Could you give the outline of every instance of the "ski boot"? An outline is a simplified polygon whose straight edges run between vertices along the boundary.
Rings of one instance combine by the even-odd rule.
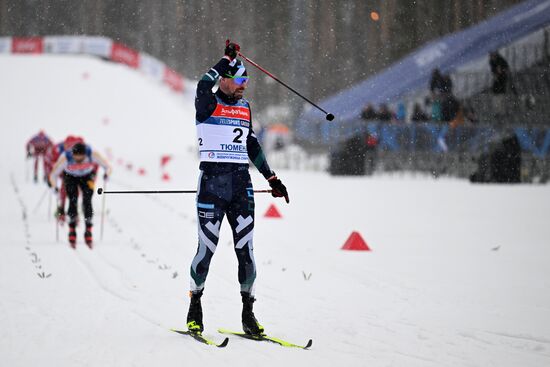
[[[188,313],[187,318],[187,325],[189,332],[196,333],[200,334],[204,329],[202,319],[202,308],[200,299],[202,295],[203,290],[195,292],[190,292],[190,304]]]
[[[242,300],[243,304],[242,317],[242,322],[243,330],[246,334],[253,335],[260,335],[264,333],[264,328],[257,320],[253,312],[253,303],[255,302],[255,298],[246,292],[241,292]]]
[[[76,222],[72,221],[70,222],[69,223],[69,227],[68,238],[71,248],[76,249],[76,241],[77,237],[76,232]]]
[[[92,231],[93,227],[92,223],[86,223],[86,229],[84,235],[86,245],[91,249],[93,248],[93,240]]]

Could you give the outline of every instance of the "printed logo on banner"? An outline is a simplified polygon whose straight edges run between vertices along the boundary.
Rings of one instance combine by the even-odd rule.
[[[140,63],[139,67],[142,72],[150,76],[156,80],[161,80],[163,77],[164,64],[160,61],[153,57],[144,53],[140,53]]]
[[[43,37],[30,37],[26,38],[20,37],[14,37],[12,40],[12,53],[43,53]]]
[[[175,71],[167,67],[165,67],[164,72],[164,82],[170,86],[173,90],[178,91],[183,91],[183,78]]]
[[[118,43],[113,43],[111,53],[111,58],[113,61],[122,63],[127,65],[133,68],[138,68],[139,64],[139,54],[137,51],[130,48],[122,44]]]
[[[11,37],[0,37],[0,53],[10,53],[12,48],[12,41]]]
[[[111,54],[111,49],[113,43],[111,39],[103,37],[83,37],[82,45],[83,53],[94,55],[106,58],[109,58]]]
[[[57,53],[61,54],[64,53],[79,53],[82,51],[82,47],[83,37],[63,36],[61,37],[45,37],[44,42],[45,52],[50,53]]]

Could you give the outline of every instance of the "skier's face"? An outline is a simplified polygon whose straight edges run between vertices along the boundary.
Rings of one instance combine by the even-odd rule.
[[[220,82],[220,87],[222,91],[227,95],[236,99],[239,99],[243,97],[244,92],[247,87],[248,83],[248,79],[240,78],[222,78]]]
[[[82,163],[83,162],[85,158],[85,154],[73,154],[73,156],[74,160],[78,163]]]

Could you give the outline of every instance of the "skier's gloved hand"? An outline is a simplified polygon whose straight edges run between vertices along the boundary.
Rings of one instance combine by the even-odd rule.
[[[268,182],[272,190],[272,193],[271,193],[273,197],[284,197],[287,204],[288,202],[289,204],[289,198],[288,193],[286,187],[276,175],[272,175],[268,180]]]
[[[224,53],[224,55],[228,56],[231,60],[231,61],[235,59],[237,56],[240,50],[240,46],[236,43],[230,42],[230,40],[226,40],[226,47]]]
[[[109,177],[109,174],[105,173],[103,176],[104,181],[107,181]]]

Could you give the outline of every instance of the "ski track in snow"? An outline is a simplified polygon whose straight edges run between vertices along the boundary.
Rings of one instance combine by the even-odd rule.
[[[212,348],[168,330],[184,327],[188,303],[189,265],[197,247],[195,195],[107,195],[104,239],[100,239],[101,200],[95,195],[95,249],[89,250],[82,241],[80,226],[77,250],[71,250],[66,241],[66,226],[59,227],[59,242],[55,241],[55,227],[45,186],[29,182],[29,161],[0,160],[2,199],[0,215],[4,232],[0,240],[0,366],[73,366],[230,365],[251,366],[309,365],[320,366],[530,366],[550,366],[550,330],[548,326],[550,306],[550,272],[547,265],[550,231],[546,223],[550,205],[549,186],[473,186],[457,180],[392,177],[339,178],[320,173],[277,171],[291,193],[291,206],[264,195],[256,195],[255,255],[258,268],[256,313],[270,335],[300,344],[312,337],[314,346],[308,352],[231,337],[227,349]],[[97,149],[112,151],[114,171],[109,189],[195,188],[198,169],[194,150],[193,95],[183,101],[128,68],[83,57],[0,57],[0,77],[9,87],[0,89],[0,100],[11,101],[0,112],[0,118],[22,128],[8,129],[0,137],[0,146],[8,152],[22,152],[26,139],[43,127],[58,140],[70,132],[84,135]],[[230,230],[225,220],[203,298],[206,336],[221,341],[217,328],[240,329],[240,298],[237,280],[237,267]],[[373,250],[368,253],[345,252],[339,249],[352,230],[359,230]],[[168,153],[174,157],[166,167],[173,179],[169,182],[160,182],[159,158]],[[283,219],[263,219],[263,214],[272,202],[282,211]],[[147,168],[148,176],[138,176],[126,163]],[[254,186],[264,188],[264,180],[252,169]],[[81,76],[84,69],[91,76],[83,82]],[[129,125],[132,129],[132,139],[127,140]],[[33,111],[49,111],[37,117]]]

